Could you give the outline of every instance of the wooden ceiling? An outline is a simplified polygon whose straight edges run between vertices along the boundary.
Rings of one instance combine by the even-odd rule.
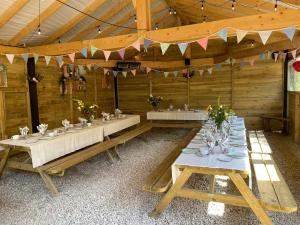
[[[136,13],[133,3],[137,0],[41,0],[41,7],[40,18],[38,15],[38,0],[0,0],[1,5],[0,16],[0,44],[15,46],[23,45],[32,46],[55,43],[59,41],[66,42],[91,39],[133,33],[137,31],[134,29],[128,29],[123,27],[137,28],[134,19]],[[151,0],[151,14],[152,20],[151,29],[157,23],[160,29],[177,26],[193,24],[203,22],[204,16],[206,21],[213,21],[237,17],[273,12],[275,1],[271,0],[235,0],[235,10],[232,10],[232,0]],[[287,9],[299,10],[300,6],[300,0],[285,0],[283,1],[278,1],[278,11],[283,11]],[[112,23],[119,25],[117,26],[109,25],[88,17],[87,14],[91,15],[98,19]],[[176,10],[176,15],[169,15],[169,6]],[[42,34],[38,36],[37,32],[39,21],[41,25]],[[96,32],[99,26],[102,31],[101,35]],[[78,12],[74,8],[86,13],[85,14]],[[203,1],[204,10],[200,9]],[[62,4],[67,3],[69,6]]]

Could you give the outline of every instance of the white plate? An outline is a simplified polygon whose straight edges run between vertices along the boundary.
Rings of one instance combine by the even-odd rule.
[[[231,157],[224,155],[220,155],[220,157],[219,155],[217,159],[220,161],[225,162],[231,162],[232,161],[232,157]]]
[[[200,150],[197,149],[186,148],[182,149],[182,152],[186,154],[194,154],[198,152]]]

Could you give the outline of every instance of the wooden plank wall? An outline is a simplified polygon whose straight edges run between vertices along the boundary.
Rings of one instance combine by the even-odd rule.
[[[300,93],[298,92],[289,92],[288,96],[288,100],[289,104],[288,105],[288,116],[290,120],[290,126],[289,128],[290,134],[293,138],[296,143],[300,144]]]
[[[44,60],[40,58],[36,66],[36,72],[41,74],[44,78],[38,85],[38,98],[39,104],[40,122],[49,124],[49,128],[53,128],[61,126],[61,121],[66,118],[69,119],[73,118],[73,122],[77,122],[78,114],[75,104],[72,104],[72,99],[76,98],[93,103],[97,103],[99,106],[99,113],[102,111],[113,112],[114,106],[114,95],[113,88],[107,89],[102,89],[102,80],[103,72],[100,68],[95,72],[88,72],[85,76],[87,80],[87,92],[71,92],[71,80],[68,81],[68,94],[64,96],[60,96],[59,81],[63,71],[53,62],[47,67]],[[31,127],[31,120],[28,96],[28,88],[26,76],[27,70],[24,60],[16,56],[12,65],[8,64],[6,58],[0,57],[0,63],[5,63],[8,67],[8,88],[0,88],[0,138],[5,138],[17,133],[18,133],[18,128],[26,125]]]
[[[278,116],[282,115],[283,100],[282,85],[282,62],[275,63],[271,60],[265,60],[263,61],[258,61],[255,66],[245,65],[241,69],[239,65],[234,65],[232,68],[228,65],[223,65],[219,71],[214,68],[214,72],[210,76],[206,71],[202,77],[197,73],[191,78],[189,82],[179,74],[176,79],[170,74],[166,79],[162,74],[150,73],[149,75],[141,74],[137,74],[136,77],[130,76],[126,78],[119,76],[119,95],[120,109],[128,113],[139,113],[145,120],[147,111],[152,110],[147,101],[151,86],[153,95],[160,95],[164,97],[161,108],[167,108],[171,103],[177,108],[179,107],[183,109],[183,105],[189,102],[192,108],[206,109],[209,104],[215,103],[218,96],[220,96],[222,103],[226,104],[232,107],[237,114],[246,118],[246,124],[248,128],[262,129],[262,123],[260,116],[264,114]]]

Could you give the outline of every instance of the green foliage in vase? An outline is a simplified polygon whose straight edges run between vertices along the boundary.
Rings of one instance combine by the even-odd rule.
[[[148,99],[148,101],[151,105],[153,108],[158,108],[160,104],[160,103],[163,99],[164,98],[160,96],[156,96],[150,95]]]
[[[221,129],[222,125],[223,122],[228,119],[229,115],[233,113],[233,111],[226,106],[221,104],[220,101],[220,97],[218,97],[217,104],[215,105],[209,105],[207,109],[209,116],[215,123],[218,129]]]
[[[77,103],[78,107],[77,108],[78,110],[85,119],[89,122],[90,122],[94,119],[98,108],[99,108],[98,105],[94,104],[87,103],[77,99],[72,99]]]

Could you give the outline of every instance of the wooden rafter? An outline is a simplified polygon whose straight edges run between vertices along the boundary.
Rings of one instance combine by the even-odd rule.
[[[116,14],[121,10],[126,7],[131,3],[131,0],[125,0],[118,4],[117,4],[109,10],[103,15],[98,19],[100,19],[104,21],[106,21],[108,20]],[[77,34],[76,36],[71,39],[71,41],[78,41],[82,39],[82,37],[83,37],[95,30],[95,28],[102,24],[98,21],[96,21],[91,24],[85,29]]]
[[[78,14],[70,20],[63,26],[52,34],[51,35],[45,42],[46,43],[51,43],[53,42],[67,32],[73,27],[85,18],[86,18],[86,15],[81,13]],[[87,6],[83,11],[84,13],[89,14],[90,14],[106,2],[106,0],[95,0]]]
[[[9,8],[4,11],[5,12],[0,15],[0,28],[4,26],[16,13],[26,5],[29,0],[16,0]]]
[[[13,46],[18,44],[29,34],[35,29],[36,29],[39,23],[39,16],[37,16],[11,39],[9,42],[9,44],[13,45]],[[46,8],[43,12],[41,12],[40,18],[40,22],[41,22],[45,21],[48,17],[55,13],[63,4],[59,2],[55,1],[51,4],[51,5]],[[66,2],[69,0],[61,0],[61,2]]]
[[[137,27],[138,31],[138,32],[143,33],[144,31],[151,30],[152,27],[151,22],[151,7],[150,0],[140,0],[136,2]]]

